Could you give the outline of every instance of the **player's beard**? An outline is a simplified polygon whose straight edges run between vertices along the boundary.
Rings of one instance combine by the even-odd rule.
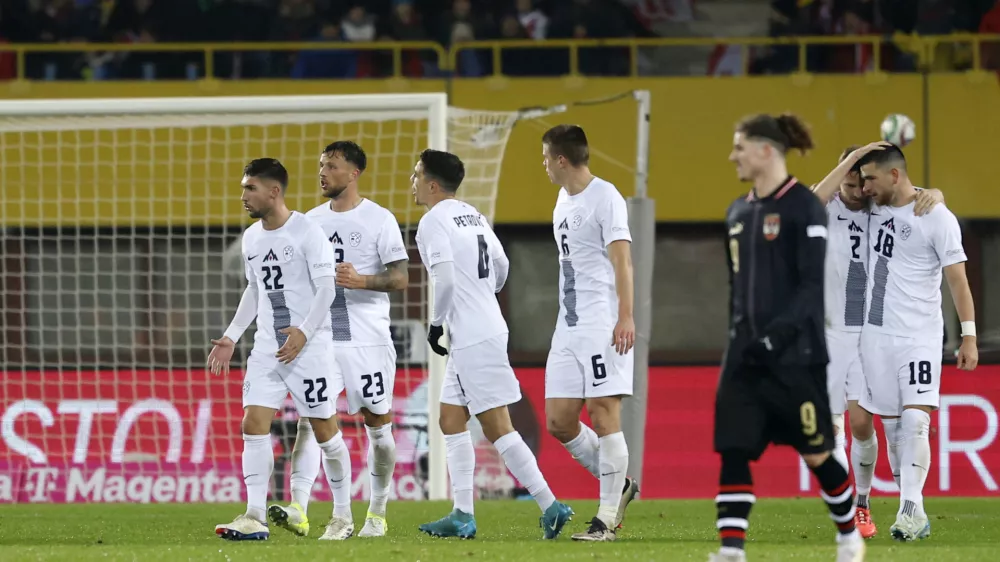
[[[324,197],[331,199],[336,199],[345,192],[347,186],[331,186],[328,184],[326,189],[323,192]]]

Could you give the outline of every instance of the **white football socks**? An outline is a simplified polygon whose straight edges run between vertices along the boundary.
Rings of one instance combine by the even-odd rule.
[[[334,517],[352,519],[351,508],[351,490],[352,480],[351,475],[352,471],[349,450],[343,439],[342,432],[338,431],[336,435],[328,441],[319,445],[323,455],[323,463],[326,474],[334,499]]]
[[[851,464],[854,471],[856,492],[860,500],[857,506],[868,508],[868,497],[871,492],[878,452],[878,434],[874,432],[869,439],[863,440],[855,436],[851,447]]]
[[[900,472],[899,447],[903,437],[900,428],[900,418],[883,418],[882,421],[887,447],[887,454],[892,475],[898,488],[900,484]]]
[[[391,423],[375,428],[366,426],[369,443],[368,453],[367,457],[371,491],[369,511],[373,514],[385,517],[386,505],[390,495],[390,491],[396,460],[396,450]]]
[[[265,515],[267,495],[274,464],[274,459],[270,434],[260,435],[253,435],[243,434],[244,446],[242,461],[244,480],[247,490],[247,516],[262,523],[266,523]]]
[[[449,474],[451,480],[454,504],[454,508],[470,515],[474,514],[473,498],[474,489],[475,453],[469,430],[455,435],[444,435],[447,448],[447,462]]]
[[[597,434],[588,426],[580,422],[580,433],[572,440],[563,444],[575,460],[585,468],[596,478],[600,478],[599,455],[599,440]]]
[[[923,490],[931,461],[931,453],[929,441],[929,435],[930,415],[926,412],[915,409],[904,409],[900,421],[900,430],[902,437],[900,444],[900,474],[901,502],[900,513],[908,510],[907,503],[912,501],[913,505],[910,515],[923,514]]]
[[[628,450],[623,432],[618,432],[599,438],[599,468],[600,490],[600,503],[597,517],[604,522],[608,529],[613,530],[617,527],[617,513],[621,501],[622,493],[627,476],[628,460]]]
[[[848,471],[850,470],[850,462],[847,455],[846,437],[844,427],[844,414],[833,415],[833,426],[835,441],[835,446],[832,452],[832,456]]]
[[[316,441],[310,422],[305,418],[299,418],[297,425],[297,434],[291,457],[291,471],[290,484],[293,502],[300,505],[304,513],[307,513],[313,487],[321,466],[322,452],[319,445]]]
[[[543,512],[555,502],[555,498],[539,468],[536,459],[517,431],[513,431],[497,439],[494,445],[510,471],[519,483],[527,489]]]

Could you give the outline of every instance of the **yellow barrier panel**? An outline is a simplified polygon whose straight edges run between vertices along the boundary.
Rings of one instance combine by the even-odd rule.
[[[286,80],[135,82],[24,82],[7,93],[15,97],[122,97],[320,93],[371,93],[393,91],[449,91],[452,105],[503,110],[600,98],[633,89],[650,89],[653,99],[649,191],[657,201],[658,220],[718,221],[730,201],[747,187],[739,184],[727,160],[734,122],[749,113],[795,111],[811,125],[819,149],[806,158],[792,157],[790,167],[804,183],[815,183],[833,166],[843,146],[875,139],[881,119],[888,113],[906,113],[917,123],[917,141],[905,149],[915,183],[944,189],[949,207],[962,217],[1000,217],[1000,198],[992,196],[992,161],[1000,151],[1000,143],[992,133],[1000,127],[1000,87],[995,74],[977,71],[965,73],[827,75],[823,74],[724,78],[670,77],[465,78],[445,80]],[[635,111],[633,103],[627,100],[605,105],[574,107],[564,114],[521,123],[513,132],[503,165],[497,212],[498,223],[544,223],[549,222],[556,189],[549,184],[542,168],[540,138],[546,127],[562,122],[585,124],[593,149],[593,171],[618,185],[627,196],[633,192],[634,177],[630,168],[635,160]],[[230,210],[231,186],[210,185],[196,187],[160,187],[177,192],[156,192],[140,208],[116,208],[97,214],[113,222],[115,216],[136,225],[169,223],[214,224],[233,222],[239,213]],[[964,45],[970,49],[969,67],[979,68],[979,46],[988,42],[1000,42],[1000,36],[895,37],[930,68],[946,48]],[[6,182],[0,188],[3,222],[78,221],[70,212],[47,214],[40,208],[17,204],[25,199]],[[293,175],[305,174],[296,206],[306,209],[319,200],[312,196],[313,149],[296,148],[296,154],[281,154],[282,146],[275,140],[273,156],[295,160]],[[40,187],[47,201],[98,201],[107,206],[118,192],[63,185]],[[552,48],[629,44],[637,49],[648,45],[715,45],[720,40],[708,39],[555,42]],[[466,44],[446,54],[442,62],[447,67],[461,48],[540,48],[547,44],[530,42]],[[745,45],[788,43],[809,46],[811,37],[785,40],[743,39],[724,42]],[[34,52],[37,48],[73,51],[74,45],[0,45],[0,49]],[[196,195],[214,203],[195,208],[181,203]],[[25,167],[50,165],[39,152]],[[233,50],[260,49],[260,44],[230,44]],[[826,38],[833,43],[857,42],[857,38]],[[7,139],[6,151],[16,151],[17,139]],[[236,178],[241,169],[216,172]],[[9,164],[15,152],[5,152],[0,157]],[[144,200],[129,192],[127,200]],[[317,147],[331,139],[316,138]],[[189,51],[205,46],[183,45]],[[308,43],[311,50],[322,44]]]

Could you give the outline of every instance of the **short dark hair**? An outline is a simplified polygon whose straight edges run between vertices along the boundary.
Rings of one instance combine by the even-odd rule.
[[[277,181],[280,185],[283,193],[287,189],[289,176],[286,169],[279,160],[272,158],[259,158],[251,161],[246,165],[243,172],[244,176],[255,177],[266,180]]]
[[[367,162],[366,152],[356,143],[352,141],[336,141],[326,146],[323,153],[329,155],[336,154],[340,154],[343,159],[355,166],[358,170],[363,172],[366,168]]]
[[[894,144],[890,144],[881,150],[873,150],[860,159],[857,165],[859,169],[862,166],[873,163],[880,167],[886,165],[891,165],[904,171],[906,170],[906,161],[905,156],[900,148]]]
[[[751,139],[763,139],[771,142],[781,147],[784,153],[795,148],[803,154],[815,147],[808,127],[797,115],[785,113],[778,116],[759,114],[745,118],[737,124],[736,130]]]
[[[455,193],[465,178],[465,168],[463,163],[457,155],[447,152],[430,149],[426,149],[420,153],[420,161],[423,165],[423,172],[425,176],[437,182],[446,192]]]
[[[589,146],[585,131],[578,125],[561,124],[551,128],[545,132],[541,141],[549,146],[550,155],[565,157],[572,166],[581,166],[589,163]]]

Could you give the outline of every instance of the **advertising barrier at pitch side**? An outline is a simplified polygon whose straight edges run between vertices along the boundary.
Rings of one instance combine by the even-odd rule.
[[[225,383],[201,370],[149,371],[7,371],[0,382],[0,503],[23,502],[243,502],[240,372],[233,372]],[[717,492],[718,458],[712,451],[713,407],[718,368],[707,367],[650,368],[646,453],[641,498],[712,498]],[[1000,460],[997,411],[1000,406],[1000,366],[986,365],[969,374],[946,365],[943,376],[941,409],[932,416],[931,443],[933,462],[925,489],[926,496],[999,496]],[[558,442],[544,433],[544,369],[517,369],[524,397],[512,410],[515,425],[535,452],[555,494],[564,498],[597,498],[598,482],[575,462]],[[410,371],[395,387],[397,466],[392,492],[394,500],[422,499],[425,477],[427,388],[419,372]],[[754,467],[755,490],[760,496],[787,497],[818,494],[816,484],[790,448],[771,448]],[[473,426],[477,441],[477,485],[484,497],[505,497],[517,486],[493,448]],[[358,421],[343,414],[344,433],[352,452],[355,500],[368,497],[367,440]],[[896,492],[882,445],[875,484],[876,494]],[[275,434],[274,441],[279,468],[291,442]],[[329,502],[330,493],[319,477],[315,498]]]

